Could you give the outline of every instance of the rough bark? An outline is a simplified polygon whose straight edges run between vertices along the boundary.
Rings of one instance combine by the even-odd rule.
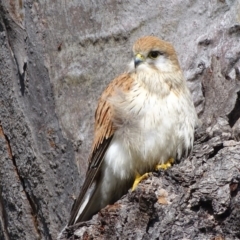
[[[194,149],[192,156],[175,165],[170,169],[166,171],[154,172],[150,178],[139,184],[137,190],[129,193],[116,203],[103,209],[88,222],[78,224],[67,229],[62,239],[177,239],[239,239],[240,235],[239,218],[240,211],[239,204],[240,198],[238,193],[240,176],[239,170],[240,152],[240,143],[232,140],[226,140],[230,137],[229,131],[225,131],[221,126],[216,127],[220,134],[213,137],[209,131],[198,129]],[[226,134],[228,137],[223,136],[222,133]]]
[[[202,122],[202,127],[197,130],[193,153],[188,159],[184,159],[166,171],[154,172],[148,180],[142,182],[134,192],[130,192],[116,203],[103,209],[88,222],[79,224],[68,229],[63,233],[62,238],[79,239],[240,239],[240,201],[239,184],[240,142],[240,2],[219,0],[137,1],[111,1],[107,2],[75,1],[28,0],[24,1],[0,0],[0,239],[55,239],[67,222],[74,197],[79,193],[87,165],[87,157],[91,142],[94,111],[99,94],[113,78],[122,72],[131,56],[131,45],[140,36],[152,34],[172,42],[178,53],[179,59],[190,88],[197,111]]]

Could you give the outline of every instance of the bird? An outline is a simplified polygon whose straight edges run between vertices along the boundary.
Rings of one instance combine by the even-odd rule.
[[[68,226],[81,222],[90,220],[92,216],[107,205],[112,204],[126,194],[130,188],[134,190],[140,181],[148,176],[148,172],[161,168],[165,169],[172,165],[174,161],[188,156],[193,148],[194,134],[198,119],[191,95],[180,67],[176,52],[172,44],[155,36],[144,36],[135,41],[132,49],[133,57],[126,71],[111,82],[103,92],[99,100],[95,115],[94,137],[85,180],[78,197],[73,205],[69,219]]]

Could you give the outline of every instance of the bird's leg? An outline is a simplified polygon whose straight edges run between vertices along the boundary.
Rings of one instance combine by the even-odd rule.
[[[174,158],[171,158],[167,160],[169,161],[165,162],[167,163],[161,164],[156,165],[155,170],[160,170],[161,169],[165,170],[172,166],[172,165],[174,162]]]
[[[140,175],[137,171],[135,178],[132,188],[132,191],[134,191],[139,183],[141,181],[148,178],[149,174],[150,173],[144,173],[146,174]]]
[[[144,173],[146,174],[141,175],[137,172],[135,176],[135,179],[132,187],[132,191],[134,191],[139,183],[140,182],[143,180],[148,178],[149,177],[149,173]],[[174,158],[170,158],[166,163],[162,164],[160,164],[156,165],[155,170],[159,170],[161,169],[165,170],[172,166],[172,165],[174,162]]]

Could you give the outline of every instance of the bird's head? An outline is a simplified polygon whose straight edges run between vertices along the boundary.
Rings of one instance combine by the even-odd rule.
[[[137,40],[133,46],[133,52],[134,58],[130,65],[130,71],[135,72],[153,70],[157,70],[163,73],[172,73],[180,69],[176,53],[172,45],[171,44],[156,37],[152,36],[146,36]]]

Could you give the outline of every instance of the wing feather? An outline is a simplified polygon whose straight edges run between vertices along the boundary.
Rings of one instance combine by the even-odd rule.
[[[98,106],[95,113],[95,125],[94,138],[92,147],[92,151],[89,158],[89,164],[88,169],[86,174],[86,178],[79,195],[72,208],[71,214],[68,226],[75,224],[77,222],[81,221],[81,217],[85,214],[88,209],[87,205],[85,208],[77,219],[76,218],[83,202],[85,197],[88,190],[96,179],[100,177],[100,172],[99,170],[103,160],[106,152],[110,144],[115,132],[116,128],[113,123],[114,113],[111,104],[108,99],[116,94],[116,90],[124,92],[129,91],[133,81],[133,79],[127,73],[121,75],[117,78],[113,80],[105,90],[101,96],[99,100]],[[90,198],[89,204],[91,200]]]

